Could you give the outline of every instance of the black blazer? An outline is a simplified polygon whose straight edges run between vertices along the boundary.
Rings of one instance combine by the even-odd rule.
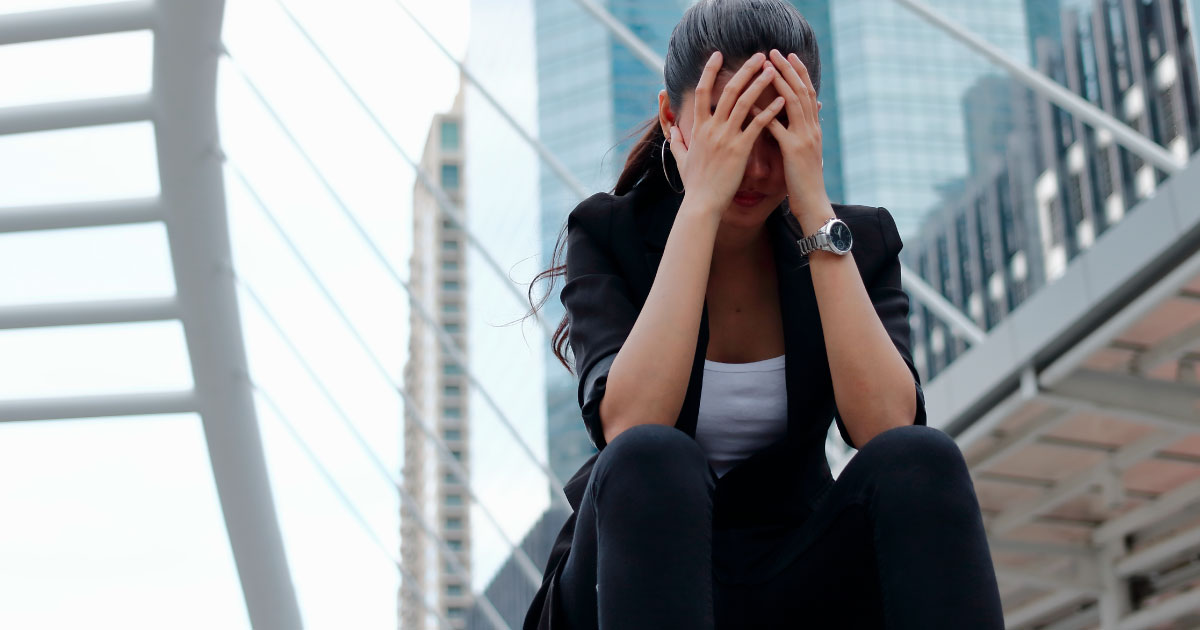
[[[836,422],[843,439],[854,447],[836,408],[826,350],[810,270],[795,241],[800,235],[800,227],[784,204],[767,220],[778,273],[779,295],[784,326],[788,435],[743,461],[717,480],[713,514],[715,530],[778,530],[797,526],[811,513],[816,501],[833,482],[825,453],[825,437],[831,421]],[[598,411],[611,363],[629,333],[650,290],[683,195],[668,189],[661,178],[647,178],[625,195],[598,193],[581,202],[567,217],[566,281],[560,296],[570,322],[569,339],[579,377],[578,396],[584,425],[598,451],[606,446]],[[899,253],[903,246],[894,221],[886,208],[833,204],[834,214],[847,223],[853,233],[853,257],[877,313],[913,376],[917,397],[916,425],[927,423],[921,382],[910,353],[909,300],[901,288]],[[551,549],[542,585],[531,604],[524,621],[523,630],[551,630],[566,627],[555,588],[573,539],[576,516],[597,452],[563,486],[572,511]],[[689,384],[675,427],[694,438],[708,338],[708,309],[705,301]],[[732,559],[714,558],[714,570],[723,581],[734,582],[778,568],[785,559],[767,550],[745,550]]]

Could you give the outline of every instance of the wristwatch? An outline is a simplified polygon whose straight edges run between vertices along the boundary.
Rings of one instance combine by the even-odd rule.
[[[828,251],[840,255],[846,255],[851,249],[853,240],[851,232],[847,224],[836,217],[831,217],[812,235],[797,240],[802,255],[806,256],[811,252],[818,249]]]

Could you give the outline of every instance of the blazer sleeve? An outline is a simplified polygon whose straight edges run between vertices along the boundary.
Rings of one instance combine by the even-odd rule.
[[[559,295],[569,323],[569,342],[575,359],[574,364],[578,379],[577,396],[586,430],[595,447],[600,451],[606,444],[599,413],[600,402],[604,395],[609,368],[632,328],[640,311],[633,298],[627,282],[620,273],[611,251],[612,200],[607,194],[598,193],[580,203],[567,217],[566,281]]]
[[[927,420],[924,397],[919,375],[911,355],[911,331],[908,319],[910,308],[909,296],[902,289],[899,253],[903,246],[893,216],[884,208],[877,208],[877,216],[882,234],[882,241],[885,246],[884,262],[866,290],[876,311],[888,334],[913,376],[917,407],[913,424],[926,426]],[[842,439],[852,448],[856,448],[834,403],[834,417]]]

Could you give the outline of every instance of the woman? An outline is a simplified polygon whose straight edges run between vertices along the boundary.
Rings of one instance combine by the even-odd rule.
[[[927,426],[920,382],[909,351],[908,300],[900,285],[900,236],[887,209],[829,203],[822,177],[818,50],[811,26],[784,0],[703,0],[686,11],[670,40],[656,118],[627,161],[613,194],[596,194],[579,204],[567,218],[566,283],[560,295],[567,313],[555,336],[555,353],[566,366],[561,347],[566,336],[574,353],[583,421],[598,451],[564,486],[573,511],[553,545],[543,583],[526,616],[524,629],[764,628],[1000,629],[1003,625],[999,595],[977,500],[963,456],[952,438]],[[824,439],[832,418],[846,442],[859,450],[835,482],[824,455]]]

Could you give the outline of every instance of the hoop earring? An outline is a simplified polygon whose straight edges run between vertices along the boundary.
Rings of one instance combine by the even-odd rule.
[[[665,178],[668,185],[675,193],[684,193],[684,190],[676,190],[672,184],[665,164],[665,148],[669,142],[665,140],[660,144],[660,160]]]

